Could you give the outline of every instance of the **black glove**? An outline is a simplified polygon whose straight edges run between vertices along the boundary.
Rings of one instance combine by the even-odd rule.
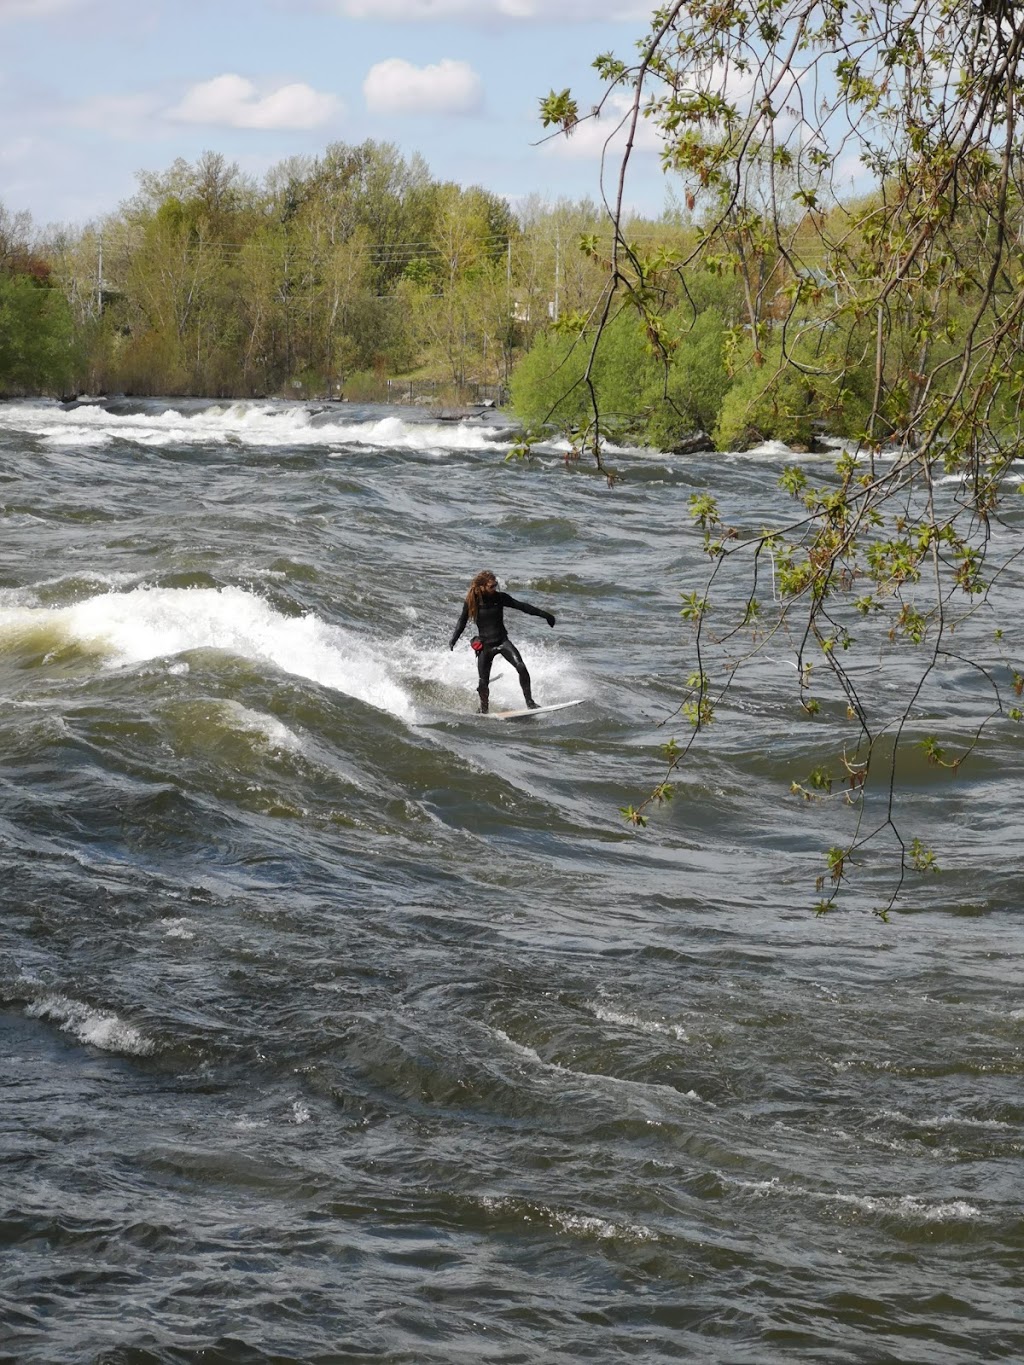
[[[546,617],[548,625],[553,628],[556,623],[556,619],[554,614],[550,613],[546,613]]]

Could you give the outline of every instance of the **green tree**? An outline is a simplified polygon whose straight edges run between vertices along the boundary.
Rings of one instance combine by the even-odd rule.
[[[724,399],[733,383],[726,356],[730,320],[721,308],[729,308],[732,285],[709,277],[695,280],[686,302],[659,316],[656,346],[633,308],[624,309],[601,328],[592,354],[588,314],[572,314],[538,335],[514,373],[511,385],[513,409],[529,428],[557,424],[572,428],[574,439],[588,429],[593,417],[592,384],[604,434],[620,439],[630,439],[669,451],[714,431]]]
[[[50,264],[33,242],[31,217],[26,213],[11,213],[0,203],[0,393],[10,394],[63,393],[77,366],[71,311],[62,292],[53,279]]]
[[[603,329],[593,355],[583,322],[577,318],[542,333],[513,373],[511,392],[513,408],[529,428],[560,427],[576,447],[591,418],[593,388],[602,417],[603,431],[620,439],[634,433],[642,425],[638,400],[641,392],[657,384],[660,377],[651,357],[645,353],[643,335],[634,317],[623,311]]]
[[[706,306],[693,318],[687,310],[677,310],[668,317],[675,334],[671,336],[671,358],[667,365],[653,364],[654,376],[642,392],[643,435],[651,445],[666,450],[671,450],[701,434],[715,434],[719,425],[722,407],[734,384],[727,363],[727,343],[729,328],[726,316],[715,306]]]
[[[250,393],[277,392],[286,381],[290,367],[289,325],[284,294],[284,283],[288,276],[289,245],[285,226],[277,222],[265,222],[243,245],[238,258],[243,346],[241,368],[245,390]]]
[[[512,303],[508,256],[514,224],[505,202],[478,188],[463,189],[453,183],[436,187],[430,233],[421,251],[405,270],[406,291],[415,311],[421,339],[456,391],[462,390],[471,378],[494,380],[506,367],[505,352]]]
[[[0,393],[62,393],[68,384],[76,365],[70,311],[61,293],[29,274],[0,274]]]

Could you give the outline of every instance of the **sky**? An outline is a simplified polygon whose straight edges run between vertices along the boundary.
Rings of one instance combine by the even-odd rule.
[[[318,155],[332,142],[386,141],[423,156],[436,178],[483,186],[516,204],[533,193],[547,200],[599,196],[600,149],[614,120],[582,124],[572,139],[543,142],[537,107],[549,90],[571,86],[586,109],[602,94],[591,63],[603,51],[630,58],[655,6],[635,0],[174,0],[0,0],[0,204],[11,213],[28,211],[37,226],[95,222],[134,193],[138,171],[161,172],[180,156],[193,163],[206,149],[221,153],[258,181],[272,165],[294,155]],[[636,155],[628,193],[630,206],[657,215],[667,200],[653,137],[646,137]]]

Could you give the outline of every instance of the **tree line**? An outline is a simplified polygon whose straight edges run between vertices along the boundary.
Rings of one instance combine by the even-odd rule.
[[[595,203],[526,201],[514,213],[507,201],[484,189],[438,181],[420,156],[405,157],[391,144],[367,142],[357,146],[334,143],[319,157],[294,158],[273,167],[259,184],[217,153],[207,152],[192,165],[180,159],[162,173],[140,172],[137,193],[110,215],[81,229],[34,230],[29,215],[0,208],[0,393],[127,392],[140,395],[378,397],[388,376],[422,376],[457,397],[469,384],[507,385],[516,362],[559,313],[586,310],[601,291],[600,270],[575,247],[582,235],[599,227],[600,213]]]

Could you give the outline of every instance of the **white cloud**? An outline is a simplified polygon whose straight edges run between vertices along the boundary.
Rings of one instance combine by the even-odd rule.
[[[377,114],[468,114],[480,109],[483,98],[483,87],[480,77],[466,62],[446,58],[433,65],[418,68],[403,59],[393,58],[374,64],[362,84],[368,110]]]
[[[454,19],[482,21],[505,20],[565,22],[621,20],[645,20],[650,17],[651,5],[633,0],[337,0],[339,10],[345,17],[378,21],[446,21]]]
[[[237,74],[227,73],[192,87],[178,106],[168,111],[168,117],[175,121],[260,130],[304,130],[320,126],[341,110],[341,103],[335,96],[318,92],[304,83],[288,84],[261,96],[253,83]]]

